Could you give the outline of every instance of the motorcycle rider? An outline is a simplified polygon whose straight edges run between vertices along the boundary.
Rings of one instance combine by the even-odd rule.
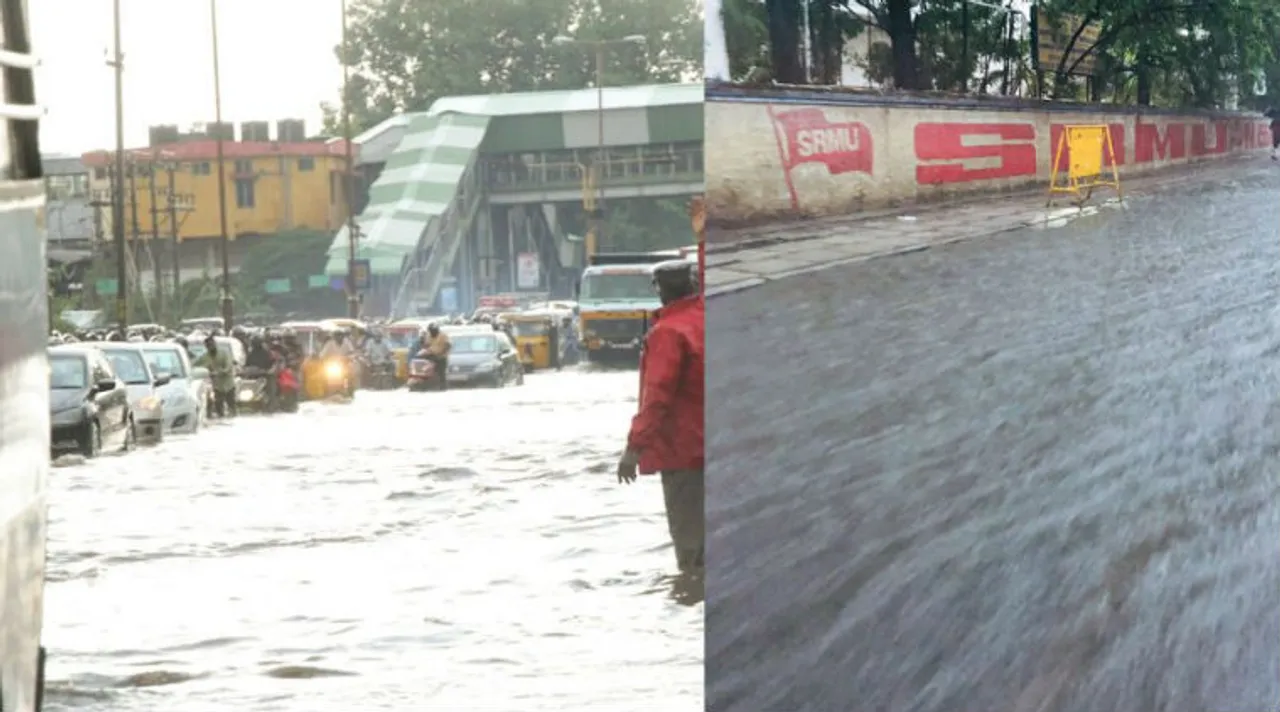
[[[277,394],[276,381],[274,377],[275,367],[275,360],[266,345],[264,338],[259,334],[254,334],[249,338],[250,344],[245,363],[246,367],[263,372],[265,384],[267,401],[269,405],[274,403]]]
[[[435,322],[428,324],[426,337],[424,341],[424,347],[421,357],[431,361],[435,367],[435,376],[439,390],[447,390],[447,377],[448,357],[451,350],[451,343],[448,337]]]
[[[197,362],[196,366],[208,369],[213,383],[214,398],[213,413],[214,417],[237,416],[237,409],[235,387],[235,365],[231,352],[219,349],[216,339],[211,335],[205,339],[206,352]]]

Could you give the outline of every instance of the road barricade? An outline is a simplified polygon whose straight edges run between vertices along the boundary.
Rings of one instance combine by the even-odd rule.
[[[1064,127],[1054,153],[1047,205],[1052,205],[1054,196],[1061,193],[1068,193],[1076,196],[1078,204],[1082,204],[1091,198],[1094,189],[1100,187],[1113,187],[1118,197],[1122,197],[1122,192],[1118,167],[1119,162],[1112,139],[1110,127],[1103,125],[1075,125]],[[1066,172],[1066,182],[1061,184],[1063,168]],[[1104,174],[1109,165],[1111,176],[1109,180]]]

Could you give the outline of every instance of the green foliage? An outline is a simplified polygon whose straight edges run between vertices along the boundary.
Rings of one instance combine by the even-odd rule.
[[[362,131],[401,111],[424,111],[439,97],[587,87],[594,83],[595,51],[587,45],[556,46],[551,40],[562,34],[582,40],[614,40],[633,35],[645,36],[646,45],[620,45],[607,48],[604,77],[607,86],[687,80],[701,73],[703,44],[701,3],[694,0],[437,0],[351,0],[348,11],[350,57],[343,57],[342,46],[336,49],[339,59],[352,69],[349,94],[354,132]],[[341,133],[339,107],[325,106],[326,133]]]
[[[1096,75],[1091,83],[1093,96],[1084,95],[1084,81],[1071,65],[1046,68],[1046,93],[1054,98],[1107,101],[1171,106],[1222,107],[1236,97],[1243,106],[1268,107],[1271,100],[1253,96],[1255,75],[1263,74],[1269,97],[1280,91],[1280,4],[1265,0],[1045,0],[1039,3],[1039,14],[1050,23],[1074,15],[1081,23],[1098,22],[1100,37],[1095,49]],[[964,0],[810,0],[811,23],[823,7],[834,6],[837,16],[854,6],[887,39],[873,43],[861,63],[870,78],[877,83],[911,89],[1027,94],[1035,83],[1029,41],[1020,36],[1010,45],[1005,29],[1005,13],[971,3],[966,12]],[[725,21],[735,78],[744,79],[769,51],[761,48],[762,28],[769,25],[764,0],[726,0]],[[843,25],[838,36],[815,36],[818,45],[837,43],[842,45],[862,30],[856,22]],[[1010,82],[1004,81],[1007,63]]]

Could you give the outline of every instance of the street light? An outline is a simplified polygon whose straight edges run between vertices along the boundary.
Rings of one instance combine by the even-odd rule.
[[[595,253],[599,237],[602,233],[604,224],[603,215],[604,192],[603,171],[605,162],[604,143],[604,100],[603,83],[605,51],[609,46],[632,45],[644,45],[648,42],[643,35],[636,34],[609,40],[579,40],[562,34],[552,38],[552,44],[559,47],[580,46],[589,46],[594,48],[596,56],[595,83],[597,91],[598,134],[597,149],[593,166],[593,185],[595,196],[594,205],[587,205],[590,219],[590,225],[586,242],[586,254],[588,262]]]
[[[121,335],[128,326],[128,277],[125,254],[124,209],[124,196],[123,189],[125,172],[124,161],[123,94],[123,62],[120,0],[113,2],[113,30],[114,52],[112,61],[107,63],[114,68],[115,90],[115,130],[116,148],[112,176],[112,229],[117,261],[117,278],[116,319]]]
[[[222,112],[220,86],[220,72],[216,0],[210,0],[211,30],[213,61],[215,116],[216,133],[215,140],[217,169],[222,277],[221,311],[225,329],[229,331],[233,326],[233,298],[231,294],[229,255],[229,239],[227,221],[227,210]]]

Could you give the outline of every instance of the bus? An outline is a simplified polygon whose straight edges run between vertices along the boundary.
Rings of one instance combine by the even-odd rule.
[[[0,263],[0,396],[0,574],[4,579],[0,586],[0,709],[9,712],[38,712],[42,704],[45,655],[41,639],[46,552],[47,494],[51,446],[47,345],[49,329],[44,194],[37,125],[42,112],[35,102],[33,70],[37,62],[31,53],[26,0],[0,0],[0,22],[5,50],[0,50],[0,85],[4,89],[0,109],[4,137],[0,147]]]

